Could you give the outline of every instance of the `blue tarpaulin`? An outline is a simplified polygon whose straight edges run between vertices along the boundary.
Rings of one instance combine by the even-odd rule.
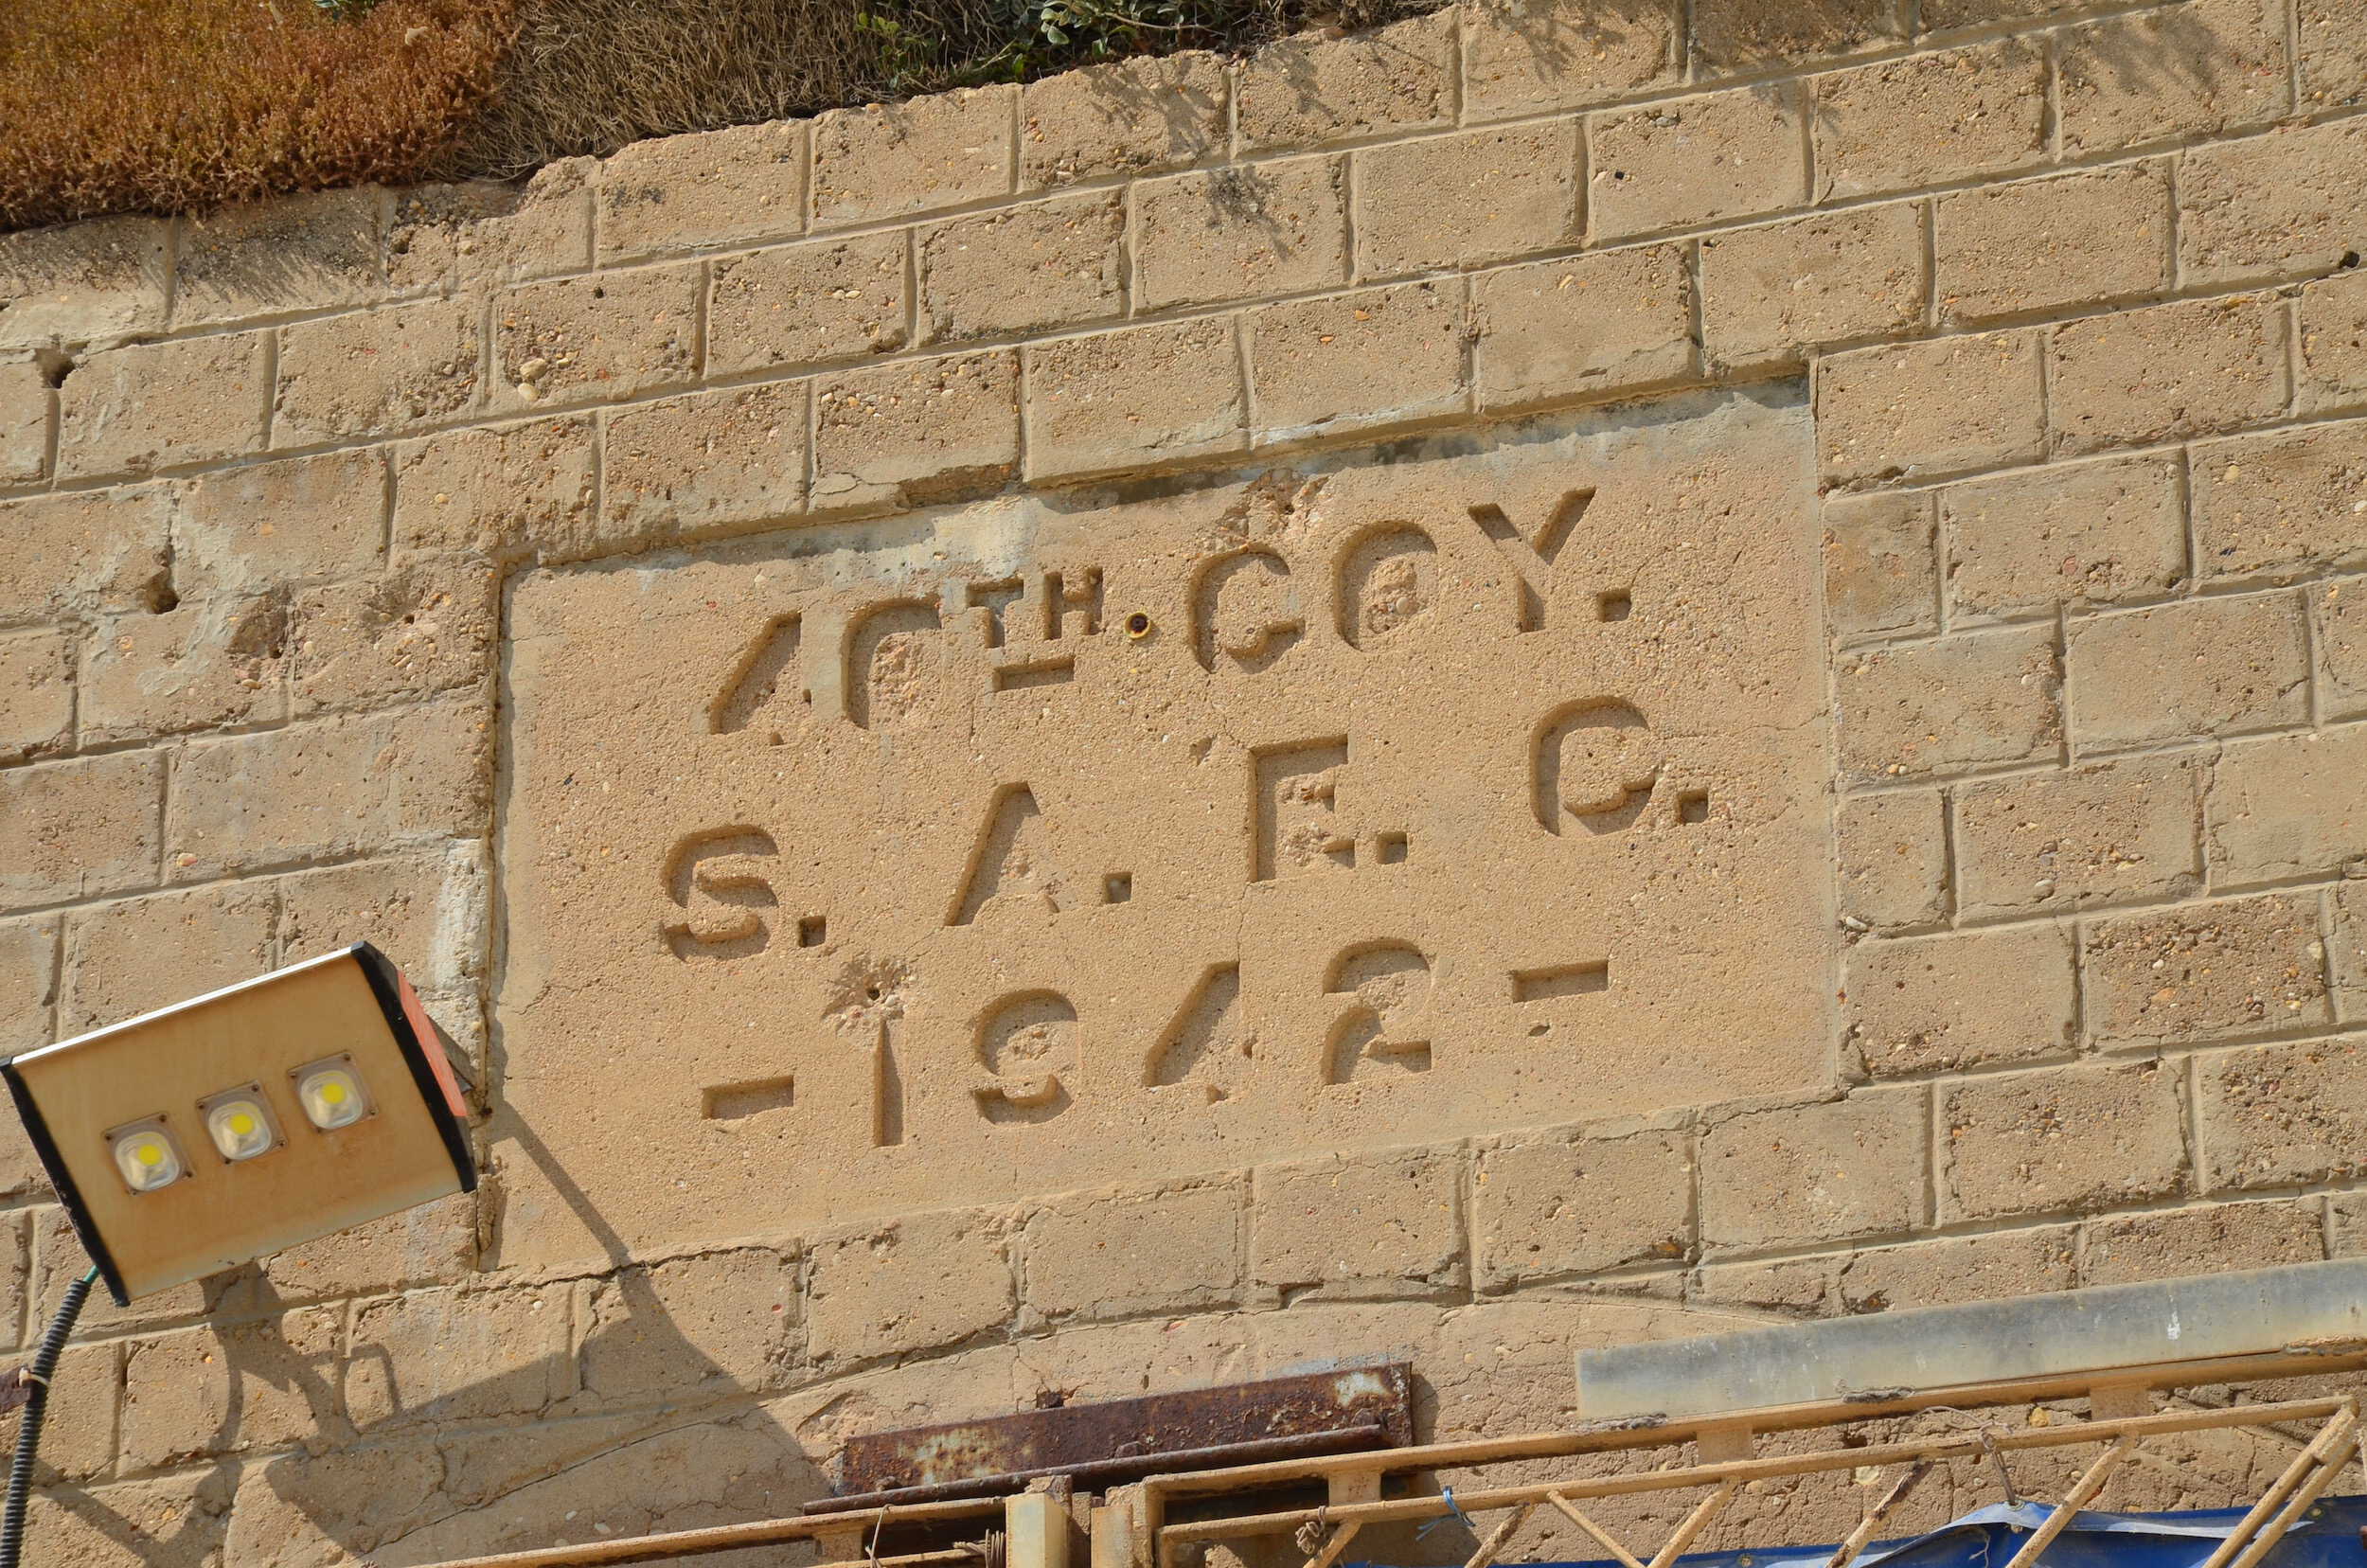
[[[2080,1512],[2043,1554],[2045,1568],[2198,1568],[2250,1510],[2238,1508],[2155,1513]],[[2028,1536],[2054,1511],[2047,1503],[2026,1502],[1985,1506],[1924,1535],[1871,1544],[1853,1560],[1856,1568],[2003,1568]],[[2367,1560],[2359,1531],[2367,1524],[2367,1496],[2323,1498],[2278,1541],[2260,1568],[2360,1568]],[[1689,1554],[1677,1559],[1685,1568],[1824,1568],[1837,1547],[1782,1546]],[[1619,1568],[1608,1561],[1537,1565],[1532,1568]]]

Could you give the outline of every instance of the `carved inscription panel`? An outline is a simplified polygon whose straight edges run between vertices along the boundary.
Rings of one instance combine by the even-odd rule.
[[[1794,402],[1738,395],[1305,461],[1144,496],[1024,496],[706,553],[532,574],[514,596],[501,856],[507,945],[501,989],[500,1251],[505,1262],[562,1261],[626,1245],[792,1231],[835,1221],[1726,1099],[1809,1083],[1825,1071],[1829,848],[1808,421]]]

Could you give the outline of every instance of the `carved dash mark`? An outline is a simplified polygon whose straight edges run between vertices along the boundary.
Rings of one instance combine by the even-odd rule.
[[[1535,632],[1544,627],[1547,597],[1554,564],[1596,495],[1594,488],[1568,491],[1532,536],[1525,538],[1501,507],[1489,502],[1468,508],[1474,523],[1503,551],[1516,571],[1520,586],[1518,627],[1521,632]]]
[[[1610,989],[1610,966],[1608,960],[1595,960],[1512,972],[1514,1001],[1523,1003],[1603,993]]]

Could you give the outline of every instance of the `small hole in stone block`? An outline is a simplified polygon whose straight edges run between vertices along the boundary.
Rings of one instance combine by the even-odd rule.
[[[1691,825],[1707,822],[1709,815],[1709,796],[1707,793],[1696,791],[1680,793],[1677,802],[1677,815],[1680,823]]]
[[[1384,864],[1404,864],[1408,857],[1409,846],[1408,834],[1402,832],[1385,832],[1378,835],[1376,842],[1376,852],[1379,863]]]
[[[866,988],[865,995],[868,1000],[875,1002],[881,1000],[883,993],[882,988],[877,984],[872,984]]]
[[[1103,880],[1104,902],[1108,904],[1120,904],[1128,901],[1131,898],[1132,886],[1130,873],[1120,872],[1106,875]]]
[[[2344,252],[2340,261],[2340,268],[2344,270],[2358,269],[2361,263],[2361,258],[2359,253],[2355,251]]]
[[[1597,598],[1597,618],[1604,622],[1623,621],[1633,614],[1632,595],[1627,590],[1611,590],[1599,595]]]
[[[821,915],[800,918],[797,929],[797,945],[802,948],[821,947],[827,938],[827,918]]]

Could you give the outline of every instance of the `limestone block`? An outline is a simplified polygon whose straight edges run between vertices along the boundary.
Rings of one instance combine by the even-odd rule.
[[[1682,1261],[1693,1250],[1691,1139],[1681,1131],[1646,1131],[1619,1135],[1561,1133],[1509,1139],[1478,1154],[1472,1178],[1475,1259],[1480,1287],[1490,1290],[1515,1289],[1529,1283],[1647,1264]]]
[[[2057,62],[2061,146],[2066,156],[2085,156],[2169,140],[2222,136],[2236,129],[2268,123],[2287,113],[2290,105],[2290,62],[2287,50],[2285,7],[2272,0],[2192,0],[2154,11],[2107,18],[2069,29],[2059,37]],[[2131,69],[2135,61],[2146,62],[2146,69]]]
[[[1877,1078],[1984,1067],[2061,1054],[2077,1044],[2078,999],[2073,966],[2073,933],[2065,925],[2046,922],[1901,940],[1861,942],[1847,953],[1844,986],[1848,1042],[1867,1073]]]
[[[2297,8],[2302,110],[2310,111],[2355,104],[2367,95],[2367,10],[2358,0],[2302,0]]]
[[[425,1285],[462,1282],[476,1271],[476,1196],[458,1194],[376,1220],[353,1229],[299,1244],[262,1261],[256,1269],[208,1282],[216,1320],[275,1313],[287,1304],[381,1293]],[[431,998],[427,1005],[431,1016],[457,1035],[453,1010]]]
[[[1136,175],[1209,161],[1223,154],[1229,138],[1227,73],[1222,58],[1198,50],[1070,70],[1022,86],[1020,111],[1021,188],[1036,189],[1111,175]]]
[[[55,1393],[42,1434],[41,1463],[69,1482],[84,1482],[108,1475],[115,1470],[116,1409],[123,1390],[119,1346],[115,1344],[69,1345],[62,1356],[51,1385]]]
[[[2083,748],[2138,744],[2193,735],[2236,735],[2307,722],[2308,672],[2301,600],[2296,595],[2281,594],[2189,602],[2111,615],[2073,623],[2066,634],[2073,738]]]
[[[387,243],[389,283],[394,290],[472,291],[588,267],[592,264],[591,188],[598,165],[590,157],[561,158],[515,182],[477,181],[413,186],[396,192]]]
[[[1311,33],[1287,38],[1255,52],[1238,69],[1236,80],[1237,134],[1241,151],[1257,151],[1443,123],[1452,118],[1455,20],[1452,12],[1437,12],[1340,40]]]
[[[397,560],[418,554],[461,551],[509,559],[532,553],[558,560],[598,552],[603,533],[594,509],[595,430],[589,418],[571,418],[502,427],[450,432],[396,448],[392,538]]]
[[[1737,88],[1659,102],[1643,109],[1596,113],[1589,118],[1589,226],[1594,242],[1666,229],[1728,221],[1803,205],[1806,198],[1806,151],[1802,133],[1806,95],[1795,82]]]
[[[2318,697],[2322,717],[2332,720],[2367,716],[2367,586],[2355,581],[2321,584],[2308,590]]]
[[[285,606],[273,597],[236,597],[222,596],[185,601],[169,612],[108,615],[97,621],[86,657],[80,697],[80,731],[85,745],[284,718],[288,707],[285,682],[288,621]]]
[[[1704,349],[1715,364],[1729,366],[1797,360],[1807,347],[1910,331],[1922,322],[1927,286],[1922,218],[1913,204],[1894,203],[1705,236],[1700,242]]]
[[[1016,471],[1019,457],[1019,361],[1008,349],[895,364],[827,377],[815,388],[814,478],[810,502],[816,510],[909,507],[999,488]]]
[[[1839,1260],[1836,1291],[1842,1310],[1851,1313],[1943,1306],[2072,1289],[2074,1284],[2074,1233],[2070,1226],[2056,1226],[1993,1233],[1857,1252]]]
[[[383,193],[374,186],[247,203],[183,220],[175,249],[172,321],[179,328],[377,302],[383,291],[380,223]]]
[[[864,1231],[821,1238],[810,1246],[807,1307],[810,1352],[824,1363],[854,1362],[952,1345],[1006,1324],[1015,1304],[1005,1219],[980,1210],[920,1214]]]
[[[14,1345],[26,1339],[25,1313],[30,1271],[28,1216],[21,1212],[0,1217],[0,1337]]]
[[[395,847],[445,837],[481,836],[487,829],[489,725],[486,708],[463,698],[364,718],[329,721],[191,745],[176,759],[168,845],[174,878],[188,881],[267,865]]]
[[[0,235],[0,349],[114,343],[133,333],[157,330],[164,325],[168,294],[168,222],[150,218],[114,218]]]
[[[2367,1057],[2355,1038],[2255,1046],[2198,1058],[2196,1076],[2198,1129],[2206,1156],[2210,1189],[2291,1185],[2324,1181],[2352,1182],[2367,1167]]]
[[[76,640],[63,631],[51,629],[0,634],[0,764],[12,764],[67,748],[72,742],[74,726]]]
[[[973,215],[924,228],[917,237],[923,342],[934,344],[988,335],[1035,332],[1119,315],[1125,312],[1124,199],[1120,193],[1098,193]]]
[[[276,894],[267,882],[227,884],[113,902],[68,916],[61,1035],[77,1035],[266,972],[273,968]]]
[[[0,555],[0,616],[15,622],[48,619],[66,613],[156,606],[169,588],[170,498],[162,487],[141,487],[32,498],[0,504],[0,534],[9,544]]]
[[[1252,1262],[1255,1283],[1291,1293],[1345,1296],[1418,1294],[1461,1288],[1468,1279],[1461,1186],[1463,1157],[1458,1149],[1336,1157],[1304,1164],[1260,1167],[1254,1175]]]
[[[806,124],[795,121],[776,121],[634,141],[600,162],[595,187],[599,263],[603,265],[655,255],[798,235],[804,229],[809,159]]]
[[[500,578],[498,569],[479,561],[441,560],[406,563],[376,578],[301,590],[292,599],[287,620],[294,711],[300,717],[405,702],[482,681],[492,675]]]
[[[337,1391],[342,1310],[297,1310],[268,1320],[218,1328],[209,1327],[130,1341],[125,1349],[120,1446],[125,1468],[147,1470],[223,1454],[306,1441],[340,1419]]]
[[[487,875],[482,851],[472,844],[449,848],[306,872],[277,880],[283,904],[280,929],[282,948],[289,961],[311,958],[365,939],[388,955],[420,989],[431,993],[463,985],[481,974],[487,944]]]
[[[901,103],[828,111],[812,121],[814,167],[812,177],[813,222],[816,226],[874,221],[917,211],[959,205],[1007,193],[1015,187],[1013,132],[1018,88],[999,85],[937,94]]]
[[[1568,0],[1495,0],[1468,8],[1464,15],[1463,96],[1467,117],[1477,120],[1588,105],[1677,79],[1684,69],[1682,10],[1677,0],[1611,0],[1605,4],[1573,4]]]
[[[1477,371],[1482,405],[1491,409],[1593,397],[1686,377],[1696,368],[1690,325],[1692,288],[1686,246],[1664,245],[1619,250],[1584,258],[1526,264],[1482,274],[1476,283]]]
[[[279,331],[278,378],[273,430],[275,445],[287,447],[407,432],[422,424],[456,416],[475,403],[482,374],[485,306],[479,298],[434,299],[289,325]]]
[[[715,260],[707,324],[707,366],[715,374],[855,359],[906,346],[906,233],[898,231],[779,247]]]
[[[40,1542],[43,1554],[85,1568],[208,1568],[219,1560],[234,1477],[219,1470],[93,1488],[85,1494],[35,1492],[27,1507],[27,1540]]]
[[[2190,1170],[2180,1115],[2178,1064],[2148,1060],[2112,1066],[2071,1066],[1944,1085],[1940,1090],[1944,1221],[1956,1221],[2055,1211],[2087,1211],[2168,1197],[2184,1189]]]
[[[1947,578],[1954,624],[2046,615],[2059,605],[2071,608],[2163,597],[2183,583],[2188,573],[2185,519],[2176,466],[2170,459],[2147,457],[2047,467],[2025,473],[1951,486],[1941,492],[1940,510],[1947,541]]]
[[[1347,164],[1337,157],[1316,157],[1189,173],[1143,182],[1135,187],[1137,308],[1154,310],[1315,289],[1346,281],[1349,264],[1346,225]]]
[[[1942,196],[1933,205],[1937,300],[1946,320],[1973,324],[2162,292],[2171,281],[2172,208],[2167,166],[2158,161],[1992,186]]]
[[[421,1423],[526,1416],[544,1411],[572,1392],[567,1287],[538,1288],[470,1288],[428,1291],[360,1304],[353,1311],[345,1395],[353,1425],[366,1434]]]
[[[2203,869],[2199,846],[2198,767],[2187,758],[2145,758],[2091,764],[2071,770],[1971,786],[1959,793],[1957,841],[1961,915],[1981,916],[2081,907],[2130,899],[2178,897],[2198,890]]]
[[[2088,1287],[2135,1283],[2192,1274],[2205,1262],[2212,1272],[2231,1272],[2314,1261],[2326,1256],[2324,1225],[2319,1200],[2213,1204],[2093,1221],[2083,1226],[2080,1284]]]
[[[1025,407],[1028,478],[1044,480],[1242,450],[1247,443],[1244,375],[1230,322],[1204,319],[1142,327],[1030,346],[1023,349],[1027,388]]]
[[[1247,330],[1261,441],[1277,442],[1375,425],[1405,423],[1462,412],[1468,397],[1462,291],[1455,283],[1420,282],[1267,306],[1252,314]]]
[[[2367,421],[2352,421],[2198,445],[2191,455],[2194,521],[2199,574],[2207,578],[2295,577],[2317,565],[2351,569],[2367,563],[2367,512],[2357,508],[2367,481]]]
[[[1698,67],[1706,73],[1786,64],[1806,58],[1841,53],[1904,40],[1907,30],[1905,8],[1895,0],[1820,0],[1814,4],[1790,4],[1781,0],[1699,0],[1694,15],[1694,42]]]
[[[493,315],[494,405],[515,411],[568,403],[615,401],[689,382],[697,374],[699,296],[703,286],[703,265],[696,262],[604,273],[517,285],[496,298]]]
[[[153,753],[126,752],[0,771],[0,900],[10,907],[62,902],[155,883],[158,880],[157,856],[165,759]]]
[[[1891,494],[1861,497],[1834,497],[1825,502],[1824,548],[1827,623],[1840,638],[1937,630],[1938,588],[1934,526],[1930,497],[1920,494]]]
[[[1171,1186],[1093,1192],[1054,1200],[1029,1214],[1020,1234],[1022,1293],[1031,1320],[1041,1324],[1130,1316],[1148,1312],[1180,1313],[1230,1307],[1239,1300],[1249,1208],[1247,1184],[1237,1179]]]
[[[761,1393],[779,1386],[789,1377],[800,1332],[797,1252],[792,1248],[742,1247],[648,1265],[633,1265],[579,1285],[577,1313],[581,1398],[588,1404],[622,1403],[659,1399],[680,1401]]]
[[[1932,924],[1945,918],[1948,906],[1945,800],[1938,791],[1900,791],[1849,797],[1842,802],[1836,815],[1842,914],[1870,926],[1886,929]]]
[[[2062,742],[2061,681],[2052,626],[2034,626],[1985,633],[1958,633],[1935,641],[1847,655],[1837,665],[1835,686],[1842,768],[1855,781],[1930,776],[2059,755]]]
[[[1579,133],[1575,120],[1564,120],[1390,144],[1355,152],[1356,270],[1364,277],[1468,266],[1575,245],[1581,237],[1578,182]],[[1443,189],[1458,192],[1452,204],[1437,199]]]
[[[2226,748],[2214,764],[2205,797],[2206,842],[2216,883],[2234,884],[2325,876],[2367,864],[2367,731],[2348,728],[2277,738]]]
[[[0,365],[0,482],[35,481],[46,473],[52,401],[48,371],[40,364],[29,361]]]
[[[610,413],[603,423],[601,483],[605,537],[618,545],[712,537],[782,525],[804,509],[808,438],[808,388],[802,383],[776,383],[661,401]]]
[[[2298,305],[2299,401],[2302,408],[2313,412],[2349,411],[2367,403],[2367,272],[2350,270],[2304,285]]]
[[[2056,451],[2078,453],[2122,444],[2145,445],[2230,430],[2281,415],[2288,400],[2283,308],[2269,295],[2254,294],[2165,305],[2063,324],[2047,331],[2050,405]]]
[[[1820,360],[1815,382],[1824,472],[1835,480],[1917,478],[2039,458],[2044,450],[2045,432],[2039,341],[2036,333],[2021,331],[1950,338],[1840,353]]]
[[[288,459],[206,473],[182,490],[173,530],[173,580],[181,595],[262,593],[289,583],[354,576],[375,569],[383,558],[387,502],[386,457],[378,450],[363,450]]]
[[[222,1559],[265,1568],[341,1568],[352,1556],[401,1539],[462,1501],[479,1504],[492,1500],[483,1495],[456,1500],[443,1491],[447,1456],[430,1439],[416,1437],[315,1452],[303,1449],[258,1459],[235,1471],[207,1471],[236,1483],[235,1502],[222,1541]],[[504,1434],[514,1448],[523,1446],[515,1430]]]
[[[1688,1277],[1687,1299],[1690,1303],[1742,1308],[1758,1312],[1775,1313],[1797,1319],[1828,1314],[1839,1263],[1833,1256],[1708,1265],[1694,1271]],[[1871,1255],[1861,1252],[1850,1256],[1863,1257]]]
[[[90,1262],[62,1207],[45,1206],[29,1211],[35,1290],[27,1322],[45,1326],[57,1310],[69,1284],[87,1270]],[[79,1322],[75,1337],[85,1340],[194,1320],[208,1309],[205,1282],[193,1282],[137,1299],[128,1308],[116,1307],[104,1289],[96,1285]]]
[[[1775,1248],[1905,1231],[1924,1221],[1928,1118],[1924,1091],[1915,1088],[1865,1091],[1827,1103],[1747,1113],[1718,1123],[1702,1135],[1700,1150],[1700,1221],[1702,1247],[1709,1254]]]
[[[51,1009],[57,995],[57,953],[62,917],[51,916],[0,921],[0,1049],[14,1054],[47,1042],[52,1039]],[[16,1128],[7,1129],[8,1156],[0,1161],[0,1196],[13,1197],[39,1180],[39,1167],[32,1158],[29,1143]],[[5,1330],[6,1315],[0,1313],[0,1330]]]
[[[2203,903],[2093,923],[2087,928],[2083,955],[2087,1027],[2091,1038],[2103,1046],[2153,1048],[2323,1025],[2332,1022],[2317,895],[2307,893]]]
[[[1813,115],[1818,201],[1979,178],[2038,164],[2046,152],[2045,60],[2041,49],[2030,40],[2008,39],[1840,71],[1815,79]]]
[[[120,473],[134,474],[251,453],[263,447],[270,402],[268,333],[246,331],[112,349],[93,354],[72,368],[60,386],[57,471],[61,477],[83,478]]]
[[[2179,184],[2180,272],[2189,287],[2226,287],[2286,276],[2321,275],[2340,267],[2345,255],[2367,249],[2367,205],[2359,198],[2367,180],[2367,123],[2340,120],[2322,126],[2198,147],[2182,159]]]

